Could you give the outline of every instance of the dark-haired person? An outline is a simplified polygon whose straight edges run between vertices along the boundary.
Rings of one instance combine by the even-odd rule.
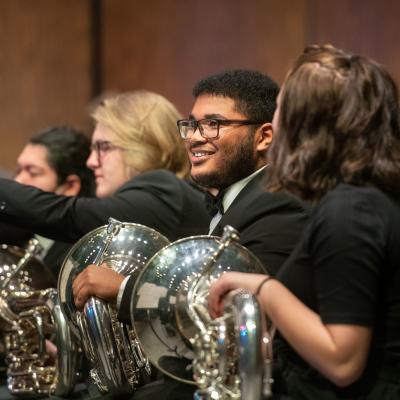
[[[205,78],[196,84],[193,90],[195,101],[190,115],[188,119],[178,121],[178,127],[187,149],[191,163],[191,175],[193,180],[209,192],[208,203],[214,215],[208,231],[214,235],[221,235],[224,226],[229,224],[240,232],[240,242],[256,255],[264,264],[270,272],[275,274],[295,246],[308,219],[307,211],[297,199],[283,193],[266,193],[263,187],[263,181],[268,178],[266,155],[273,138],[272,120],[279,88],[268,76],[256,71],[238,69],[225,71]],[[191,399],[196,388],[190,385],[185,385],[165,377],[163,380],[138,390],[133,397],[135,400],[152,398],[175,399]]]
[[[231,225],[240,232],[240,242],[254,253],[265,265],[271,273],[275,273],[291,251],[296,243],[307,219],[307,215],[302,204],[293,197],[280,193],[272,194],[266,193],[262,185],[264,179],[268,179],[267,152],[273,140],[272,120],[279,88],[269,77],[257,71],[236,69],[224,71],[204,78],[197,83],[193,90],[195,100],[189,119],[177,122],[181,135],[185,142],[191,162],[191,175],[193,180],[206,189],[212,195],[211,202],[216,204],[214,217],[210,223],[210,234],[221,235],[224,225]]]
[[[86,160],[90,152],[90,141],[87,136],[71,127],[67,126],[55,126],[39,132],[30,138],[17,159],[17,172],[13,180],[19,183],[35,187],[44,191],[67,196],[94,196],[94,174],[86,165]],[[44,249],[41,255],[45,264],[49,266],[56,276],[67,253],[71,246],[71,243],[55,242],[50,239],[36,236]],[[0,242],[22,246],[32,237],[32,233],[14,226],[3,224],[0,230]]]
[[[267,186],[273,191],[284,189],[316,204],[312,217],[300,242],[275,279],[245,274],[227,273],[211,287],[208,303],[213,316],[220,315],[224,294],[239,286],[257,292],[267,314],[281,335],[275,346],[276,365],[275,396],[283,395],[295,399],[400,399],[400,246],[400,121],[398,91],[391,77],[381,66],[366,58],[349,54],[330,46],[313,46],[297,59],[284,82],[274,119],[274,126],[278,133],[270,151],[270,179]]]
[[[90,139],[84,134],[69,126],[55,126],[39,132],[29,139],[17,159],[17,170],[14,180],[22,184],[27,185],[49,192],[67,196],[89,196],[94,194],[94,174],[86,165],[86,160],[90,152]],[[52,271],[55,279],[72,244],[61,241],[55,241],[48,238],[36,235],[31,231],[16,227],[11,224],[0,224],[0,243],[22,247],[33,237],[37,239],[43,249],[42,253],[38,256]],[[5,378],[5,368],[2,361],[0,366],[1,374],[1,379]],[[4,396],[0,392],[0,397]]]
[[[18,168],[14,180],[20,183],[37,187],[45,191],[68,195],[74,195],[79,194],[83,196],[92,196],[94,193],[94,186],[93,173],[85,164],[90,152],[90,141],[88,137],[82,133],[68,126],[58,126],[56,127],[51,127],[31,137],[19,156],[17,162]]]

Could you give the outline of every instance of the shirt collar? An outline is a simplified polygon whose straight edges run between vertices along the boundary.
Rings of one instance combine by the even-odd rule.
[[[224,211],[225,213],[229,208],[238,195],[249,182],[260,172],[266,168],[266,165],[265,165],[250,175],[236,182],[227,188],[222,202]]]

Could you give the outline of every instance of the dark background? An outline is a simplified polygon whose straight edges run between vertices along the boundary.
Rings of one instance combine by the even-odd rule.
[[[88,105],[93,97],[108,91],[145,88],[162,94],[174,102],[185,116],[191,109],[191,88],[199,78],[228,67],[243,67],[261,70],[281,83],[293,59],[310,43],[328,43],[371,57],[384,64],[399,83],[400,79],[400,0],[138,0],[0,0],[0,167],[14,170],[16,158],[26,140],[33,132],[51,125],[69,123],[90,132]]]

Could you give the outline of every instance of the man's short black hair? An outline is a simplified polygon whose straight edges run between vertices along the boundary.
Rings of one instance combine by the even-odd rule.
[[[231,98],[235,101],[235,109],[247,117],[248,119],[266,122],[272,122],[273,115],[276,107],[276,101],[279,91],[278,85],[269,77],[257,71],[238,69],[227,70],[217,74],[209,76],[199,81],[195,86],[193,90],[193,94],[196,98],[203,94],[221,96]]]
[[[90,153],[90,140],[86,135],[75,129],[69,126],[55,126],[39,132],[29,139],[29,144],[42,145],[47,149],[47,161],[57,174],[58,182],[60,184],[64,183],[68,175],[75,174],[81,179],[81,190],[79,195],[84,196],[93,196],[95,187],[93,173],[86,165],[86,161]]]

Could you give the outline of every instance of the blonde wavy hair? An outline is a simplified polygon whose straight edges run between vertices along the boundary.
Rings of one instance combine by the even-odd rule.
[[[128,171],[131,176],[138,172],[144,172],[156,169],[167,169],[174,173],[181,178],[188,178],[190,169],[190,165],[186,149],[177,129],[176,121],[182,117],[173,104],[162,96],[155,93],[143,90],[118,94],[104,100],[93,110],[92,117],[96,122],[112,130],[116,138],[112,143],[124,150],[123,155]]]

